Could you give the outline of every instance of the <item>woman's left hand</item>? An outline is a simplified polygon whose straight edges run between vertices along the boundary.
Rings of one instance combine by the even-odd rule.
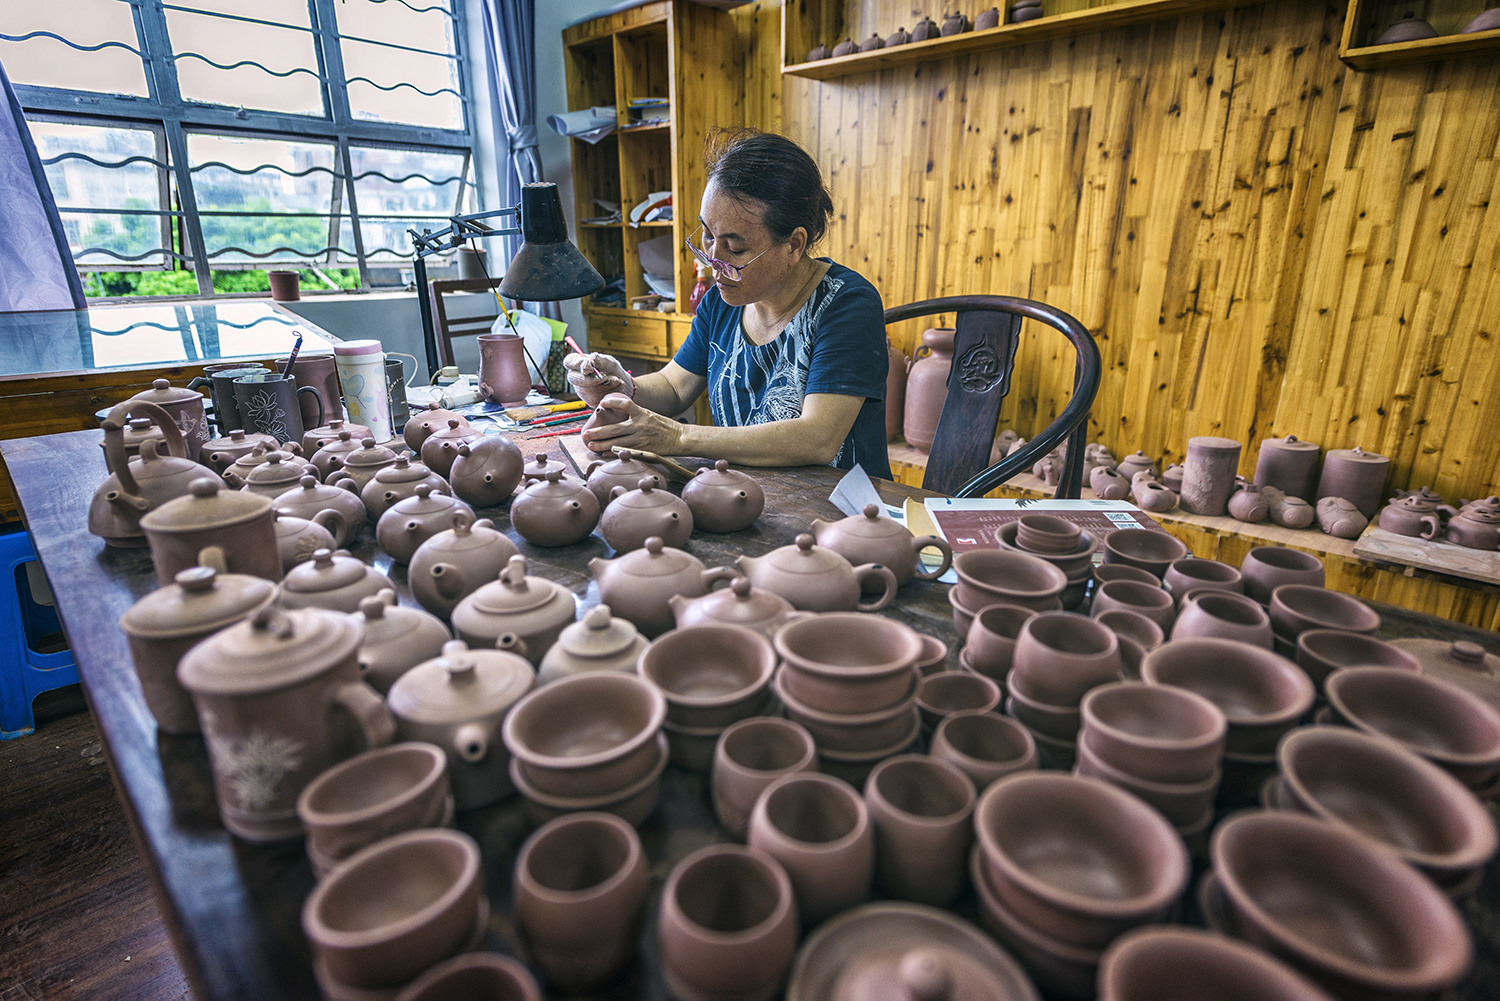
[[[615,447],[624,447],[666,455],[681,455],[683,425],[640,406],[622,394],[611,394],[600,401],[600,407],[622,412],[626,415],[625,419],[616,423],[590,428],[581,433],[587,447],[596,452],[606,452]]]

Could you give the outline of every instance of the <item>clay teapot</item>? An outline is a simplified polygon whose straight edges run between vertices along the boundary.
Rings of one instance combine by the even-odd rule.
[[[832,51],[833,57],[840,57],[854,54],[857,50],[857,46],[851,39],[846,37],[844,41],[835,45]]]
[[[376,536],[380,547],[398,563],[408,563],[422,543],[451,526],[451,516],[456,511],[466,512],[471,518],[474,512],[467,504],[449,495],[436,492],[428,485],[418,485],[415,496],[400,500],[382,514],[376,525]]]
[[[831,51],[826,44],[820,43],[809,51],[805,61],[810,62],[823,60],[831,57]]]
[[[317,478],[309,474],[301,478],[298,486],[277,496],[273,506],[294,516],[311,520],[321,511],[330,509],[338,511],[343,520],[342,533],[334,531],[336,545],[341,547],[350,540],[357,539],[366,522],[366,514],[362,501],[350,491],[318,482]],[[332,522],[334,528],[340,527],[337,522]]]
[[[1164,486],[1180,495],[1184,473],[1184,467],[1179,463],[1173,463],[1163,471],[1161,481]]]
[[[551,472],[556,472],[562,475],[567,476],[567,467],[562,461],[550,459],[547,452],[538,452],[532,462],[523,466],[523,481],[528,484],[538,481],[546,480]]]
[[[509,438],[502,435],[485,435],[477,440],[461,443],[450,470],[450,482],[454,492],[459,498],[474,507],[488,507],[497,505],[510,498],[521,479],[521,472],[524,462],[521,452]]]
[[[771,639],[784,624],[808,613],[797,612],[787,600],[770,591],[754,588],[747,577],[735,577],[728,588],[713,590],[699,597],[672,596],[668,601],[678,628],[706,624],[727,624],[743,626],[757,631]]]
[[[466,443],[472,443],[483,437],[482,433],[457,417],[448,419],[446,427],[435,431],[424,439],[420,454],[423,462],[433,471],[446,478],[451,474],[453,464],[458,455],[458,445]]]
[[[777,593],[798,609],[806,611],[877,611],[889,605],[899,586],[890,568],[873,562],[853,567],[847,559],[830,549],[816,544],[813,534],[800,534],[793,545],[779,547],[761,557],[738,556],[734,563],[754,585]],[[866,581],[877,577],[884,585],[878,598],[870,602],[860,602],[862,589]]]
[[[611,670],[626,673],[634,673],[639,656],[649,643],[628,620],[613,615],[608,604],[599,604],[587,612],[581,620],[567,626],[541,661],[537,683],[544,685],[561,678],[580,673]]]
[[[716,460],[713,468],[700,468],[682,489],[682,498],[692,512],[695,529],[724,534],[742,530],[751,526],[764,510],[764,491],[754,479],[742,471],[730,469],[727,460]]]
[[[641,476],[636,489],[627,491],[624,487],[616,486],[611,491],[611,501],[603,513],[600,522],[601,535],[618,554],[640,548],[648,537],[660,536],[667,545],[680,546],[691,536],[693,525],[692,512],[684,501],[664,489],[659,489],[659,476]]]
[[[474,647],[494,647],[502,635],[512,634],[522,642],[525,656],[534,665],[538,665],[566,625],[576,620],[576,598],[566,587],[543,578],[526,575],[526,558],[518,555],[511,557],[496,579],[485,584],[461,600],[451,613],[451,622],[458,637]]]
[[[1337,497],[1323,497],[1316,503],[1316,512],[1320,527],[1325,533],[1339,538],[1352,539],[1358,538],[1360,534],[1368,524],[1368,520],[1350,501]]]
[[[660,488],[666,484],[657,469],[634,457],[621,457],[617,457],[609,460],[599,459],[592,461],[585,471],[587,485],[598,499],[602,509],[611,501],[613,488],[620,485],[628,491],[637,488],[642,477],[652,477],[655,481],[654,486]]]
[[[328,478],[328,482],[333,482],[357,495],[362,495],[363,488],[371,481],[380,470],[394,465],[397,457],[395,452],[389,448],[376,443],[371,436],[359,440],[359,448],[341,455],[341,466],[337,467],[341,476]]]
[[[1415,12],[1409,10],[1404,16],[1387,27],[1374,41],[1373,45],[1382,45],[1435,37],[1439,34],[1429,22],[1416,16]]]
[[[158,441],[158,452],[165,452],[165,442],[163,432],[147,417],[128,419],[124,432],[125,451],[128,457],[138,456],[141,442],[149,438]],[[99,443],[102,451],[105,447],[105,443],[102,438]],[[212,465],[217,471],[222,472],[220,466]]]
[[[274,510],[275,522],[276,546],[283,573],[298,564],[312,558],[313,553],[320,549],[336,550],[335,531],[342,532],[346,529],[345,519],[338,510],[329,508],[319,512],[310,519],[295,516],[283,510]]]
[[[870,37],[861,42],[859,46],[859,52],[865,52],[874,51],[885,47],[885,40],[875,32]]]
[[[414,411],[403,428],[403,437],[408,447],[415,453],[419,453],[427,437],[438,430],[448,426],[448,421],[456,418],[466,424],[466,419],[450,410],[442,408],[433,402],[426,409]]]
[[[512,525],[523,538],[535,545],[547,547],[571,545],[587,538],[599,522],[600,516],[599,502],[587,485],[554,469],[548,472],[544,480],[530,483],[511,504],[510,515]]]
[[[276,546],[272,501],[264,497],[229,489],[205,475],[191,481],[188,494],[169,501],[144,515],[139,523],[147,538],[160,587],[169,586],[180,571],[197,566],[212,566],[217,572],[256,576],[271,581],[282,580],[282,568]]]
[[[392,464],[378,470],[360,492],[360,496],[365,505],[369,517],[377,521],[394,504],[409,497],[415,496],[418,487],[425,485],[434,493],[449,494],[451,490],[446,480],[434,473],[424,464],[419,461],[413,462],[408,454],[403,453],[396,456]]]
[[[1104,466],[1097,466],[1090,475],[1089,482],[1091,488],[1099,499],[1118,500],[1128,496],[1130,489],[1130,482],[1115,469]]]
[[[420,664],[401,676],[392,687],[387,702],[396,721],[397,738],[403,741],[425,741],[444,748],[449,760],[449,776],[456,807],[463,810],[486,805],[514,792],[509,773],[510,755],[501,738],[501,725],[513,705],[535,687],[535,675],[529,663],[515,654],[493,650],[471,650],[462,640],[445,643],[438,658]]]
[[[974,29],[978,31],[996,27],[1001,23],[1002,17],[997,7],[993,7],[986,11],[983,11],[976,16],[974,22]]]
[[[952,551],[947,542],[933,535],[917,537],[903,525],[884,514],[876,504],[865,505],[861,515],[850,516],[832,523],[816,519],[812,522],[813,534],[817,543],[841,555],[852,565],[872,563],[881,564],[889,568],[901,586],[915,578],[926,581],[935,580],[948,570],[952,562]],[[943,559],[939,567],[929,571],[920,569],[920,552],[930,547],[939,550]],[[879,580],[871,582],[878,591]]]
[[[1426,539],[1443,538],[1452,543],[1477,550],[1494,550],[1500,547],[1500,512],[1480,506],[1469,506],[1447,521],[1446,526],[1437,514],[1422,515],[1421,521],[1424,527],[1420,537]]]
[[[357,442],[367,437],[373,437],[373,431],[369,427],[340,419],[332,419],[323,425],[304,432],[300,446],[302,455],[313,456],[321,448],[339,439],[341,433],[348,432],[353,440]]]
[[[387,589],[361,600],[354,616],[364,627],[363,639],[358,652],[358,660],[363,680],[382,695],[387,694],[398,678],[417,665],[441,655],[444,646],[452,637],[444,623],[428,612],[398,605],[395,591]]]
[[[242,489],[250,470],[265,463],[269,454],[280,449],[263,441],[257,441],[249,451],[239,456],[221,472],[228,485],[235,489]]]
[[[892,47],[906,44],[912,40],[912,37],[903,26],[885,39],[885,47]],[[899,426],[896,433],[899,433]]]
[[[150,403],[128,401],[115,407],[103,423],[105,435],[107,464],[112,471],[96,490],[91,502],[88,520],[89,532],[105,539],[107,545],[118,547],[139,547],[147,544],[139,519],[146,513],[177,497],[187,494],[193,481],[208,476],[218,487],[225,484],[216,474],[188,458],[182,437],[171,417],[162,409]],[[143,440],[139,456],[128,459],[124,453],[123,432],[126,420],[133,413],[148,415],[162,430],[169,454],[159,455],[155,440]]]
[[[342,550],[332,551],[324,549],[315,552],[311,561],[298,564],[287,572],[282,582],[281,603],[289,608],[319,607],[351,614],[359,610],[361,600],[395,586],[385,575]]]
[[[675,620],[670,600],[676,594],[690,599],[706,594],[715,582],[740,576],[739,571],[728,567],[706,568],[698,558],[682,550],[666,546],[660,536],[645,539],[643,547],[611,559],[596,558],[589,560],[589,567],[597,583],[601,601],[609,604],[615,615],[625,617],[648,637],[653,638],[673,628]]]
[[[1460,29],[1459,33],[1463,34],[1494,30],[1500,27],[1500,6],[1483,11],[1468,22]]]
[[[347,457],[361,448],[361,440],[356,440],[350,432],[346,430],[339,432],[338,437],[324,443],[312,454],[309,460],[318,470],[320,479],[328,480],[332,473],[342,468]]]
[[[135,394],[128,402],[132,403],[141,402],[155,404],[168,413],[180,432],[186,449],[186,457],[196,462],[200,459],[202,445],[210,439],[211,435],[203,404],[204,398],[200,392],[184,387],[172,387],[168,379],[154,379],[151,389]]]
[[[450,529],[439,532],[422,542],[411,558],[407,573],[413,596],[427,611],[446,620],[460,600],[484,584],[495,580],[518,550],[506,535],[498,531],[489,519],[475,519],[471,511],[457,510],[449,515]]]
[[[1423,534],[1423,516],[1434,515],[1440,523],[1442,518],[1436,515],[1436,506],[1416,492],[1392,500],[1380,513],[1378,524],[1381,529],[1403,536],[1418,537]]]
[[[299,486],[302,476],[317,475],[316,467],[285,451],[273,451],[265,453],[265,462],[250,468],[239,489],[265,496],[274,500],[282,494]],[[234,472],[232,467],[227,476]]]
[[[1157,467],[1154,461],[1143,451],[1138,450],[1119,462],[1116,471],[1128,481],[1132,481],[1137,473],[1144,471],[1150,471],[1154,478],[1157,474]]]
[[[1306,528],[1312,524],[1316,517],[1316,512],[1311,504],[1301,498],[1287,494],[1274,487],[1264,486],[1261,493],[1267,500],[1270,518],[1273,523],[1289,528],[1298,529]]]
[[[1458,513],[1468,513],[1476,511],[1482,511],[1489,514],[1500,514],[1500,498],[1492,496],[1477,500],[1467,500],[1461,501]]]
[[[910,37],[913,42],[923,41],[940,36],[940,27],[928,17],[924,17],[915,26]]]
[[[945,37],[969,31],[971,29],[971,25],[967,17],[958,11],[947,16],[940,30],[941,36]]]
[[[1247,481],[1240,484],[1237,491],[1229,499],[1227,509],[1230,516],[1247,523],[1256,523],[1265,519],[1269,512],[1269,504],[1257,485]]]
[[[273,436],[261,433],[247,432],[241,429],[234,429],[224,438],[210,439],[204,443],[200,452],[200,461],[222,474],[240,458],[251,453],[257,445],[263,443],[266,447],[262,452],[276,449],[277,443]],[[127,428],[126,452],[131,450],[130,432]],[[158,437],[161,433],[153,427],[150,432]],[[139,442],[135,446],[138,453]],[[139,422],[131,421],[132,426]]]

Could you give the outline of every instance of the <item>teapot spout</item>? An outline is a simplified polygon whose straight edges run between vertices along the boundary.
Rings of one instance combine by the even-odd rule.
[[[429,571],[435,588],[442,597],[450,601],[458,601],[466,594],[464,574],[459,567],[450,563],[440,562],[433,565]]]
[[[147,500],[139,496],[120,490],[111,490],[104,495],[106,499],[128,517],[136,518],[148,511],[150,506]]]

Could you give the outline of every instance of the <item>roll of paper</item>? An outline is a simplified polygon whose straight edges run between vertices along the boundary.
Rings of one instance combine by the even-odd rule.
[[[559,134],[567,136],[577,135],[617,124],[617,110],[610,106],[595,106],[590,108],[549,116],[547,122]]]

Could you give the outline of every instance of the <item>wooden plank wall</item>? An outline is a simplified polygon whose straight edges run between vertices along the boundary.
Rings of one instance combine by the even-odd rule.
[[[1430,482],[1454,497],[1494,494],[1500,471],[1500,382],[1494,345],[1500,296],[1500,199],[1496,199],[1500,67],[1480,57],[1370,73],[1349,71],[1335,56],[1344,14],[1342,4],[1291,0],[820,82],[778,74],[779,2],[762,0],[734,12],[746,61],[746,112],[750,123],[783,130],[809,148],[826,171],[838,213],[822,251],[866,274],[890,305],[952,293],[1024,294],[1077,315],[1098,337],[1107,372],[1093,415],[1092,435],[1121,455],[1139,448],[1168,462],[1179,458],[1192,435],[1215,434],[1247,442],[1240,471],[1252,473],[1259,439],[1291,432],[1331,448],[1361,446],[1393,456],[1395,485]],[[1061,411],[1071,384],[1071,352],[1060,337],[1028,334],[1001,422],[1029,435]],[[855,0],[847,22],[885,34],[918,19],[909,1]],[[899,346],[911,348],[919,330],[895,331]]]

